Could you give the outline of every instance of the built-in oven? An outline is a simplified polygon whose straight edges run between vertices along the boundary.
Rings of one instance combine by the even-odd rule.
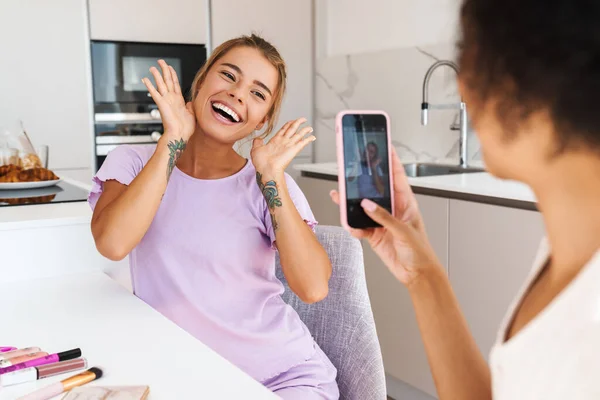
[[[126,144],[151,144],[156,143],[163,133],[163,125],[157,107],[153,104],[125,103],[119,104],[104,104],[97,106],[95,117],[95,129],[96,157],[97,169],[101,166],[109,152],[119,145]]]
[[[154,83],[154,79],[148,70],[152,65],[158,68],[157,59],[163,59],[174,68],[178,75],[184,96],[188,98],[191,85],[196,73],[206,61],[206,49],[204,45],[155,43],[142,43],[107,41],[92,41],[91,45],[96,153],[96,169],[100,168],[109,151],[122,144],[149,144],[156,143],[163,131],[160,114],[141,79],[146,76]]]

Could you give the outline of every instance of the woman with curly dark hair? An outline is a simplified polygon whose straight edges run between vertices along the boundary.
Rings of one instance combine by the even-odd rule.
[[[501,326],[488,365],[473,340],[449,282],[426,236],[422,219],[398,158],[394,158],[396,218],[369,200],[363,200],[362,206],[383,228],[353,232],[356,236],[366,238],[391,271],[409,289],[440,399],[544,399],[600,399],[600,274],[600,113],[597,100],[600,93],[600,0],[463,0],[461,12],[462,39],[459,45],[460,91],[467,103],[489,172],[498,177],[524,182],[534,190],[547,231],[531,273]]]

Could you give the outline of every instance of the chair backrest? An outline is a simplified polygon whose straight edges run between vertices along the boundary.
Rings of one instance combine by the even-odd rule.
[[[338,371],[337,379],[341,399],[350,400],[386,399],[385,377],[382,357],[369,297],[367,290],[362,249],[360,242],[351,236],[342,228],[330,226],[317,226],[316,233],[319,241],[327,252],[332,264],[332,274],[329,284],[329,294],[323,301],[313,304],[305,304],[289,289],[277,257],[277,276],[283,283],[286,288],[282,298],[295,309],[312,334],[315,340],[327,355]]]

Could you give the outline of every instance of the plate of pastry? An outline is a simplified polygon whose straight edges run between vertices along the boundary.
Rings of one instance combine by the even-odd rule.
[[[55,185],[62,181],[61,179],[48,169],[39,167],[35,168],[25,169],[19,166],[12,164],[0,166],[0,190],[27,189],[41,188]]]

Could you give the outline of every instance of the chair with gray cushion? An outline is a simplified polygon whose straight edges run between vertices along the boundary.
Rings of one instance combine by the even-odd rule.
[[[285,286],[283,299],[296,310],[312,334],[315,340],[327,355],[338,371],[337,380],[340,392],[340,399],[349,400],[380,400],[386,398],[385,378],[382,358],[366,284],[362,248],[360,242],[350,236],[343,228],[330,226],[317,226],[316,231],[318,239],[327,252],[332,264],[332,274],[329,284],[329,294],[323,301],[313,304],[305,304],[290,290],[284,277],[278,259],[276,273]]]

